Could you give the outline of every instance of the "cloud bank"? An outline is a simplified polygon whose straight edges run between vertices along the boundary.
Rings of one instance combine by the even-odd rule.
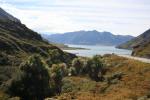
[[[150,28],[150,0],[0,0],[0,3],[1,7],[13,15],[18,18],[25,24],[32,29],[39,32],[40,33],[45,33],[49,34],[54,33],[62,33],[70,31],[87,30],[109,31],[115,33],[113,34],[132,35],[137,36],[146,30]]]

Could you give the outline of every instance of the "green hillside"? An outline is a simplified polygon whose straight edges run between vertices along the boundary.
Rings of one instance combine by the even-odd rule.
[[[22,56],[28,56],[34,54],[39,54],[44,57],[49,57],[52,50],[54,50],[61,54],[62,58],[61,60],[65,62],[67,58],[68,58],[70,54],[65,53],[55,46],[54,46],[43,40],[41,36],[37,33],[27,28],[25,25],[21,24],[22,23],[7,21],[9,22],[3,21],[1,19],[0,24],[0,47],[1,55],[5,54],[10,55],[17,56],[15,55]]]
[[[143,57],[148,58],[150,58],[150,29],[146,31],[142,34],[135,38],[134,38],[127,42],[116,47],[118,48],[129,49],[133,49],[132,55],[135,56]]]
[[[7,90],[7,86],[14,77],[17,76],[17,73],[20,72],[20,64],[26,61],[30,56],[38,54],[40,56],[41,56],[48,65],[49,66],[51,66],[51,64],[64,63],[69,64],[73,58],[77,57],[76,56],[72,54],[66,53],[61,50],[57,47],[43,40],[41,36],[37,33],[28,28],[18,20],[17,22],[17,19],[13,20],[13,16],[10,17],[9,15],[4,12],[4,10],[0,9],[0,92],[3,91]],[[8,15],[8,17],[7,17],[3,15]]]

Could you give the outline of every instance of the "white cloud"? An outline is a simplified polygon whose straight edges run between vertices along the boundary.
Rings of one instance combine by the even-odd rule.
[[[43,32],[41,33],[48,32],[63,32],[75,30],[76,26],[68,17],[62,16],[60,14],[48,11],[36,10],[22,10],[18,9],[14,6],[8,4],[4,4],[3,6],[2,4],[2,8],[6,9],[8,12],[14,15],[18,18],[22,20],[20,21],[25,24],[29,27],[39,32]]]
[[[3,8],[7,11],[12,14],[16,17],[20,19],[21,19],[22,23],[26,24],[29,27],[39,32],[46,33],[56,32],[56,33],[60,32],[61,33],[69,31],[86,30],[90,30],[95,29],[101,31],[101,30],[110,31],[116,34],[125,34],[138,35],[140,34],[147,29],[150,28],[150,1],[148,0],[12,0],[14,1],[6,0],[0,0],[1,6]],[[23,5],[20,4],[25,4]]]

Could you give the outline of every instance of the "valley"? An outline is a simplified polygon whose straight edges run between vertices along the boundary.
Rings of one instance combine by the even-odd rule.
[[[18,19],[0,8],[0,100],[150,100],[150,78],[149,41],[150,39],[149,34],[149,30],[137,37],[135,37],[128,35],[114,35],[109,32],[99,32],[95,30],[91,31],[83,31],[69,32],[62,34],[57,34],[51,35],[57,40],[55,40],[48,36],[44,36],[36,32],[29,28]],[[65,43],[74,43],[72,44],[67,44]],[[115,48],[116,45],[119,48]]]

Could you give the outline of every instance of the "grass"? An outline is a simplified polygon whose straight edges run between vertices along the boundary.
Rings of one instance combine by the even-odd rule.
[[[96,82],[92,80],[85,76],[64,77],[63,82],[62,94],[58,96],[54,97],[59,99],[60,100],[69,100],[73,99],[82,100],[111,100],[124,100],[135,100],[142,96],[146,96],[149,95],[150,89],[150,64],[144,63],[137,61],[116,56],[116,55],[108,55],[103,57],[103,62],[104,62],[106,66],[107,72],[104,76],[105,80],[101,82]],[[0,84],[7,83],[9,79],[11,79],[13,75],[17,72],[17,69],[21,62],[25,61],[28,57],[29,56],[37,53],[42,55],[46,54],[47,57],[43,56],[46,61],[50,55],[54,56],[55,55],[57,60],[67,63],[76,56],[66,53],[65,53],[58,48],[52,45],[50,45],[46,42],[41,39],[39,35],[23,26],[23,25],[20,27],[16,26],[16,30],[14,30],[15,24],[13,23],[10,24],[14,24],[14,26],[9,25],[11,26],[4,25],[5,28],[3,29],[0,28],[0,43],[4,44],[4,48],[6,45],[6,49],[2,48],[0,48],[0,53],[2,53],[0,61],[4,64],[3,61],[5,61],[5,65],[0,65],[1,70],[0,73]],[[5,93],[0,90],[0,99],[3,98],[3,99],[8,96]],[[116,75],[121,75],[120,78],[116,78]],[[34,39],[33,40],[30,38],[34,37]],[[19,34],[23,32],[25,34]],[[12,53],[10,53],[6,52],[8,51]],[[27,37],[22,37],[22,36],[26,36]],[[25,29],[24,31],[21,29]],[[9,62],[7,62],[8,59]],[[14,50],[15,52],[12,51]]]
[[[135,54],[133,55],[137,56],[149,58],[150,56],[150,44],[149,43],[145,44],[145,45],[138,48],[134,49]]]
[[[136,100],[141,97],[144,96],[149,95],[150,89],[150,64],[145,63],[138,61],[133,60],[124,58],[123,57],[119,57],[115,55],[111,55],[111,56],[104,57],[103,60],[108,65],[106,66],[108,70],[105,76],[106,77],[111,76],[116,73],[123,73],[123,75],[121,79],[119,80],[112,80],[116,82],[109,83],[106,81],[101,82],[97,82],[93,81],[86,77],[81,76],[71,77],[67,77],[63,80],[68,80],[72,86],[73,86],[71,91],[62,93],[61,95],[56,97],[57,98],[60,100],[69,100],[73,99],[82,100]]]

